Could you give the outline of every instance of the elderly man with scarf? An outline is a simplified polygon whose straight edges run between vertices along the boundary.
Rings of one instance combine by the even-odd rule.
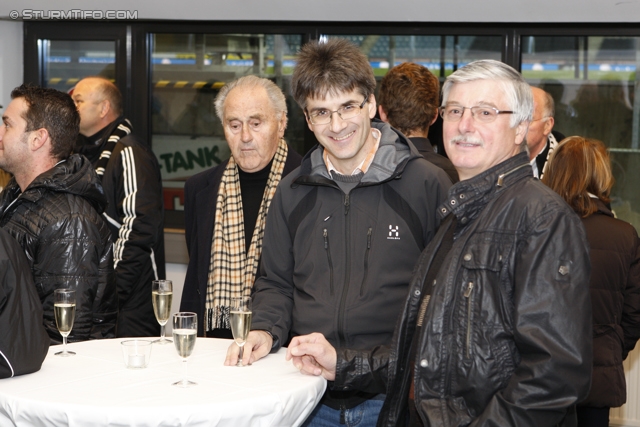
[[[281,90],[270,80],[253,76],[245,76],[227,84],[220,91],[215,100],[216,113],[222,123],[226,139],[231,151],[231,158],[216,167],[193,176],[185,183],[185,234],[190,258],[184,286],[180,309],[198,313],[198,335],[232,339],[229,323],[230,299],[235,296],[250,296],[260,261],[266,215],[279,181],[300,164],[301,156],[289,147],[283,138],[287,122],[287,110],[285,98]]]

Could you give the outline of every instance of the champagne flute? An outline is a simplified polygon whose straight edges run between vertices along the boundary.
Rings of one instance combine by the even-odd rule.
[[[173,338],[175,347],[179,355],[183,360],[184,372],[183,379],[172,384],[184,388],[198,384],[187,379],[187,359],[191,354],[195,345],[197,333],[197,317],[196,313],[188,312],[178,312],[173,315]]]
[[[173,292],[172,291],[172,280],[154,280],[152,283],[152,300],[155,316],[161,327],[161,337],[153,342],[157,344],[165,344],[173,342],[165,337],[165,326],[170,316]]]
[[[75,290],[67,289],[56,289],[54,292],[54,313],[57,327],[63,338],[63,350],[54,354],[57,356],[66,357],[73,356],[77,353],[71,351],[67,351],[66,347],[67,343],[67,337],[70,333],[73,327],[76,309],[76,301]]]
[[[238,360],[236,366],[242,367],[243,349],[250,331],[252,316],[251,304],[252,302],[251,297],[231,297],[230,316],[230,324],[232,333],[235,341],[239,348]]]

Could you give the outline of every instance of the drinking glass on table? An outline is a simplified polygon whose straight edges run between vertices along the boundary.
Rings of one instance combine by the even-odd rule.
[[[197,317],[196,313],[188,312],[178,312],[173,315],[173,336],[174,344],[179,356],[183,359],[184,373],[183,379],[172,384],[183,388],[198,384],[187,379],[187,359],[191,354],[195,345],[197,333]]]
[[[171,309],[173,292],[172,291],[172,280],[154,280],[152,283],[152,300],[155,316],[161,327],[161,337],[153,342],[157,344],[165,344],[173,342],[169,339],[165,338],[165,326],[170,317],[170,313]]]
[[[252,315],[251,297],[231,297],[230,316],[230,323],[232,334],[236,343],[239,347],[239,352],[237,366],[242,368],[243,349],[250,331]]]
[[[67,351],[66,347],[67,343],[67,337],[70,333],[73,327],[76,309],[76,295],[75,290],[68,289],[58,289],[54,290],[54,313],[57,327],[63,338],[63,350],[54,354],[57,356],[66,357],[73,356],[77,353],[71,351]]]

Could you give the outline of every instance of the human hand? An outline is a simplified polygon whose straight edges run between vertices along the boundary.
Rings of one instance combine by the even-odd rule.
[[[337,354],[335,349],[326,339],[321,333],[313,333],[308,335],[294,337],[291,342],[287,350],[286,356],[286,360],[293,360],[293,364],[304,374],[317,376],[321,375],[327,380],[331,381],[335,380],[337,358]]]
[[[245,344],[242,361],[243,365],[251,364],[256,361],[269,354],[273,344],[273,339],[268,333],[262,330],[250,331]],[[237,364],[240,347],[234,342],[232,342],[227,351],[226,358],[224,362],[224,366],[232,366]]]

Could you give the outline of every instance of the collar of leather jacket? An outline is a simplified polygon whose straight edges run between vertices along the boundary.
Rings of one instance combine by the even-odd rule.
[[[522,152],[472,178],[459,182],[450,188],[447,199],[438,207],[438,214],[442,220],[451,213],[455,215],[459,223],[463,225],[477,216],[488,200],[520,180],[528,177],[533,179],[532,169],[526,152]]]

